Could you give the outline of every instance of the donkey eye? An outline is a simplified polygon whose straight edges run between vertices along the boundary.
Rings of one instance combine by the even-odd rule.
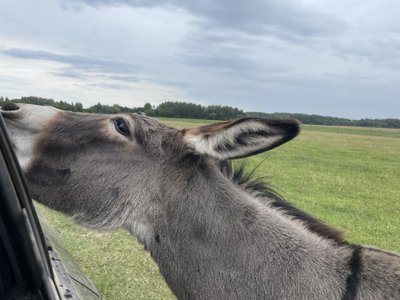
[[[113,121],[116,128],[119,133],[125,136],[129,136],[130,135],[130,131],[128,126],[126,122],[123,118],[116,118],[118,119],[114,119]]]

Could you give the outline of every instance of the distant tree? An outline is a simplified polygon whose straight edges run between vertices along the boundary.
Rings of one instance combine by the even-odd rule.
[[[211,105],[213,106],[203,106],[196,104],[192,103],[180,102],[164,102],[154,109],[153,110],[153,115],[161,117],[185,118],[206,119],[225,120],[229,119],[238,118],[245,116],[244,112],[236,108],[232,108],[227,106]]]
[[[151,116],[153,112],[153,108],[151,104],[150,103],[146,103],[143,108],[143,110],[145,114],[150,116],[150,114]]]
[[[20,103],[28,103],[32,104],[53,106],[60,109],[81,112],[109,114],[116,113],[140,113],[144,112],[150,116],[162,117],[185,118],[221,120],[225,120],[239,118],[247,116],[252,117],[259,117],[273,119],[283,119],[294,118],[305,124],[325,125],[348,126],[380,127],[387,128],[400,128],[400,119],[367,119],[353,120],[342,118],[323,116],[312,114],[286,113],[244,112],[240,109],[227,106],[214,105],[204,106],[195,103],[166,101],[156,106],[152,106],[149,102],[142,107],[131,108],[115,104],[111,106],[98,103],[86,109],[83,106],[81,102],[71,103],[63,101],[56,101],[52,99],[30,96],[11,100],[7,97],[0,96],[0,105],[10,101]]]
[[[144,108],[145,111],[148,111],[153,109],[151,104],[150,103],[146,103],[143,108]]]
[[[83,112],[84,108],[83,110],[83,106],[82,103],[78,102],[76,102],[74,106],[74,111],[79,112]]]

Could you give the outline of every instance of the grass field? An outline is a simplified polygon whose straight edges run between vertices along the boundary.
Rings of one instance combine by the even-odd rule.
[[[400,129],[375,128],[358,127],[352,126],[353,127],[347,126],[332,126],[310,125],[303,125],[303,129],[307,131],[313,131],[333,133],[355,134],[358,135],[374,136],[391,137],[400,138]]]
[[[253,167],[264,161],[255,173],[261,176],[268,175],[272,183],[276,186],[278,191],[297,206],[309,212],[330,224],[344,231],[349,242],[372,245],[391,250],[400,252],[400,130],[317,126],[303,126],[303,130],[299,137],[289,143],[269,152],[247,159],[248,167]],[[128,233],[121,230],[113,232],[94,232],[75,225],[67,217],[38,205],[40,211],[45,214],[62,238],[66,247],[76,258],[84,270],[95,283],[106,299],[174,299],[147,252]],[[168,125],[181,128],[210,123],[205,121],[161,119]]]

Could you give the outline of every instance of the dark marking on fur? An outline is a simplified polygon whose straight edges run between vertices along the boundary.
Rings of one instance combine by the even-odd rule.
[[[59,185],[64,184],[66,180],[67,180],[71,173],[70,168],[66,168],[60,169],[54,168],[43,163],[34,163],[29,169],[26,175],[29,181],[35,184],[43,186],[48,186]]]
[[[69,153],[82,151],[87,145],[96,146],[101,146],[110,143],[110,138],[103,133],[104,122],[109,117],[99,116],[80,115],[67,112],[60,112],[57,116],[57,118],[47,124],[35,146],[34,152],[44,155],[49,155],[60,156],[60,153],[68,152]]]
[[[206,241],[207,237],[207,232],[205,227],[200,225],[201,224],[194,224],[191,229],[191,232],[193,236],[196,240],[202,241]]]
[[[118,187],[114,188],[113,188],[111,192],[111,196],[113,200],[118,200],[120,192],[120,191]]]
[[[19,109],[20,108],[16,103],[10,102],[5,103],[1,108],[4,111],[14,111]]]
[[[196,154],[196,153],[191,152],[187,152],[179,158],[179,165],[186,169],[189,168],[193,168],[193,166],[195,166],[199,165],[202,158],[201,156]]]
[[[157,234],[156,233],[155,238],[156,243],[160,243],[160,236],[161,235]]]
[[[254,208],[250,207],[246,207],[244,211],[243,216],[242,222],[244,223],[246,227],[249,227],[256,223],[257,219],[257,214]]]
[[[342,299],[345,300],[349,300],[356,299],[358,288],[361,280],[362,264],[361,257],[361,253],[362,247],[360,246],[352,246],[353,248],[353,253],[351,257],[350,258],[348,265],[350,270],[350,274],[347,278],[346,281],[346,285],[345,292],[343,295]]]
[[[217,144],[217,147],[213,148],[218,152],[232,151],[236,150],[236,144],[226,143],[222,143],[224,144]]]

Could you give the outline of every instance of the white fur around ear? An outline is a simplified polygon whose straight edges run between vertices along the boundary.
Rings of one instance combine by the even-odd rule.
[[[198,153],[208,155],[220,159],[229,159],[245,157],[252,155],[274,148],[296,136],[299,130],[298,123],[292,120],[284,121],[268,120],[252,118],[247,118],[234,121],[214,124],[192,129],[186,130],[184,134],[184,140],[188,146]]]

